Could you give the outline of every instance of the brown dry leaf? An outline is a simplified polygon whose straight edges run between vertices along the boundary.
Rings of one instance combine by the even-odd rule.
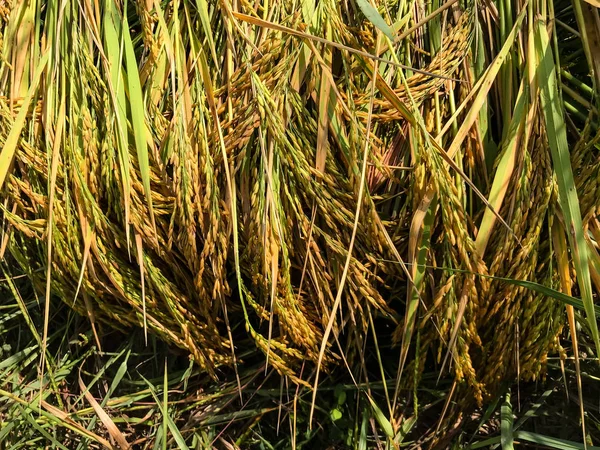
[[[596,0],[583,0],[585,1],[589,4],[597,8],[600,8],[600,1]]]
[[[71,419],[68,414],[56,407],[50,404],[43,400],[41,400],[41,406],[53,415],[57,417],[66,423],[70,426],[77,429],[81,434],[86,435],[95,440],[106,448],[110,450],[114,450],[114,446],[113,446],[105,439],[90,431],[83,427],[78,423]]]
[[[106,428],[111,437],[117,442],[121,450],[125,450],[131,448],[125,437],[117,427],[109,416],[91,394],[82,380],[79,374],[79,384],[81,389],[84,393],[84,395]]]

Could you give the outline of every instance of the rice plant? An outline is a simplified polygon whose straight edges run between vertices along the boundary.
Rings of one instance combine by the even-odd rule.
[[[0,365],[0,445],[64,448],[312,448],[336,444],[354,448],[445,448],[483,443],[511,448],[515,442],[592,448],[597,432],[586,426],[594,407],[586,408],[584,390],[597,379],[600,342],[595,301],[600,284],[600,141],[597,94],[600,84],[600,20],[596,0],[455,0],[430,2],[395,0],[245,0],[48,2],[38,1],[5,2],[0,9],[0,182],[2,221],[0,252],[4,272],[1,334],[7,357]],[[558,437],[521,429],[513,419],[522,387],[558,379],[576,384],[577,436]],[[490,442],[467,435],[478,420],[491,430]],[[334,440],[324,423],[344,432]]]

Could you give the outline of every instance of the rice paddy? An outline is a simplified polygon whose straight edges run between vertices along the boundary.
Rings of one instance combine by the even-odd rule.
[[[600,20],[596,0],[456,0],[427,2],[399,0],[246,0],[46,2],[11,1],[0,6],[0,187],[2,280],[0,310],[0,448],[227,448],[324,448],[381,449],[488,448],[536,445],[540,448],[591,448],[599,441],[597,407],[584,392],[597,392],[600,311],[595,304],[600,285],[600,139],[597,95],[600,84]],[[565,407],[539,422],[549,396],[563,400]]]

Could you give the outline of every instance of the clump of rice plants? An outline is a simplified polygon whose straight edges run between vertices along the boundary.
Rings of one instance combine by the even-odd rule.
[[[544,379],[549,354],[565,356],[560,337],[570,331],[576,374],[581,372],[576,328],[584,329],[584,355],[594,355],[600,347],[593,290],[600,288],[599,141],[596,92],[599,82],[600,21],[596,7],[585,2],[486,1],[413,2],[395,1],[134,1],[104,0],[97,2],[12,2],[1,9],[0,179],[3,231],[0,251],[7,268],[28,275],[44,311],[36,328],[41,380],[57,363],[46,354],[53,317],[50,298],[57,297],[86,319],[99,352],[106,332],[142,329],[146,346],[155,338],[183,351],[209,383],[235,383],[241,397],[248,365],[258,364],[308,395],[306,413],[309,429],[324,381],[349,372],[354,385],[367,387],[355,400],[372,412],[389,445],[407,434],[407,414],[424,441],[443,447],[469,413],[503,395],[507,383]],[[432,371],[445,380],[443,406],[435,426],[419,428],[419,390]],[[383,386],[375,397],[368,385],[374,376]]]

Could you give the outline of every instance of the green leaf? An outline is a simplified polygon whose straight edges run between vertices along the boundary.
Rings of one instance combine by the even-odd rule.
[[[142,376],[142,377],[149,387],[152,395],[157,405],[159,410],[163,413],[163,418],[177,445],[180,450],[190,450],[186,443],[180,431],[173,420],[169,415],[155,391],[155,386],[147,380]],[[166,438],[166,432],[165,434],[165,440]],[[166,402],[163,403],[166,405]]]
[[[129,357],[131,352],[129,349],[126,355],[115,375],[106,396],[105,397],[102,402],[102,406],[105,406],[109,398],[116,389],[120,383],[122,379],[126,373],[128,368],[127,363]]]
[[[376,27],[384,33],[388,38],[392,40],[394,39],[392,30],[379,13],[377,9],[371,5],[371,3],[366,0],[356,0],[359,7],[368,20]]]
[[[213,28],[211,25],[208,9],[208,5],[207,0],[196,0],[196,5],[198,9],[199,14],[203,29],[207,38],[211,54],[216,67],[219,67],[219,61],[217,56],[214,37],[212,32]]]
[[[514,450],[513,441],[513,419],[512,406],[510,402],[510,390],[506,395],[503,403],[501,409],[501,442],[502,450]]]
[[[2,188],[10,170],[20,137],[22,131],[25,124],[26,117],[29,110],[30,104],[38,86],[41,74],[45,67],[51,52],[47,51],[40,60],[34,74],[32,82],[26,97],[23,102],[16,118],[0,153],[0,189]]]
[[[503,143],[503,149],[490,192],[489,197],[489,202],[496,211],[500,211],[508,189],[509,183],[514,171],[522,135],[525,127],[527,97],[528,93],[525,89],[523,81],[519,90],[517,99],[512,118],[508,126],[508,130]],[[491,209],[486,208],[477,236],[475,245],[479,255],[483,257],[484,252],[497,219]]]
[[[119,36],[121,32],[121,19],[114,2],[106,0],[105,5],[103,24],[105,53],[107,54],[110,77],[107,84],[110,90],[112,105],[114,109],[117,137],[117,144],[119,164],[123,186],[123,197],[125,221],[125,226],[128,246],[130,241],[129,234],[131,191],[130,160],[126,131],[127,130],[126,101],[122,73],[122,54]]]
[[[387,418],[380,409],[372,398],[368,394],[367,397],[371,405],[376,420],[388,438],[393,439],[394,437],[394,432],[393,428],[391,424]]]
[[[518,431],[514,435],[515,439],[531,442],[542,446],[562,450],[578,450],[586,448],[583,443],[579,443],[556,438],[526,431]],[[600,447],[587,445],[587,450],[600,450]]]
[[[499,436],[494,436],[496,437],[489,438],[482,441],[479,441],[472,444],[466,447],[467,449],[472,450],[478,449],[481,448],[489,448],[490,446],[491,445],[499,443],[501,441],[501,437]]]
[[[569,244],[572,251],[579,286],[588,324],[596,347],[596,352],[600,355],[600,337],[596,320],[585,236],[571,162],[561,98],[557,86],[556,72],[552,53],[550,47],[548,34],[544,22],[538,21],[535,39],[536,53],[538,65],[537,70],[537,80],[539,84],[542,110],[545,123],[547,136],[552,155],[553,165],[557,180],[560,206],[563,213]]]
[[[153,211],[150,182],[150,171],[148,151],[147,132],[145,117],[145,108],[137,63],[130,34],[126,13],[125,12],[123,20],[123,31],[125,62],[127,74],[127,82],[132,126],[140,171],[143,186],[150,213],[151,220],[154,228]]]
[[[164,435],[163,444],[163,450],[167,450],[167,441],[169,424],[168,420],[170,417],[168,414],[168,376],[167,359],[165,358],[164,370],[163,389],[163,396],[162,413],[164,421],[163,422],[163,431]]]
[[[395,437],[393,441],[397,444],[401,444],[404,440],[408,434],[417,422],[417,416],[413,416],[403,421],[402,425],[399,431]]]
[[[46,438],[48,442],[52,443],[52,448],[56,449],[69,450],[59,442],[50,434],[46,430],[40,426],[32,415],[30,411],[17,404],[17,407],[20,413],[20,417],[25,418],[32,428],[36,430],[40,434]]]
[[[498,404],[502,396],[498,395],[493,398],[491,402],[488,406],[478,422],[478,425],[471,437],[469,442],[472,442],[476,437],[479,430],[483,425],[489,421],[493,414],[497,409]],[[472,445],[478,445],[477,443]],[[470,446],[467,448],[471,448]]]
[[[413,283],[408,283],[407,303],[404,321],[404,330],[401,341],[400,360],[400,370],[403,370],[409,351],[410,345],[417,320],[420,295],[424,288],[424,283],[426,272],[425,264],[431,243],[431,231],[435,215],[437,201],[434,194],[431,199],[424,198],[422,202],[429,201],[430,207],[425,210],[421,208],[413,215],[409,237],[409,262],[414,259],[418,262],[411,272],[413,279]],[[422,228],[422,232],[418,231]]]
[[[330,416],[332,420],[334,422],[340,419],[341,419],[342,415],[343,415],[341,411],[338,409],[336,408],[330,411]]]
[[[363,410],[361,426],[360,429],[360,433],[358,445],[358,450],[367,450],[367,436],[368,414],[366,409],[364,410]]]

